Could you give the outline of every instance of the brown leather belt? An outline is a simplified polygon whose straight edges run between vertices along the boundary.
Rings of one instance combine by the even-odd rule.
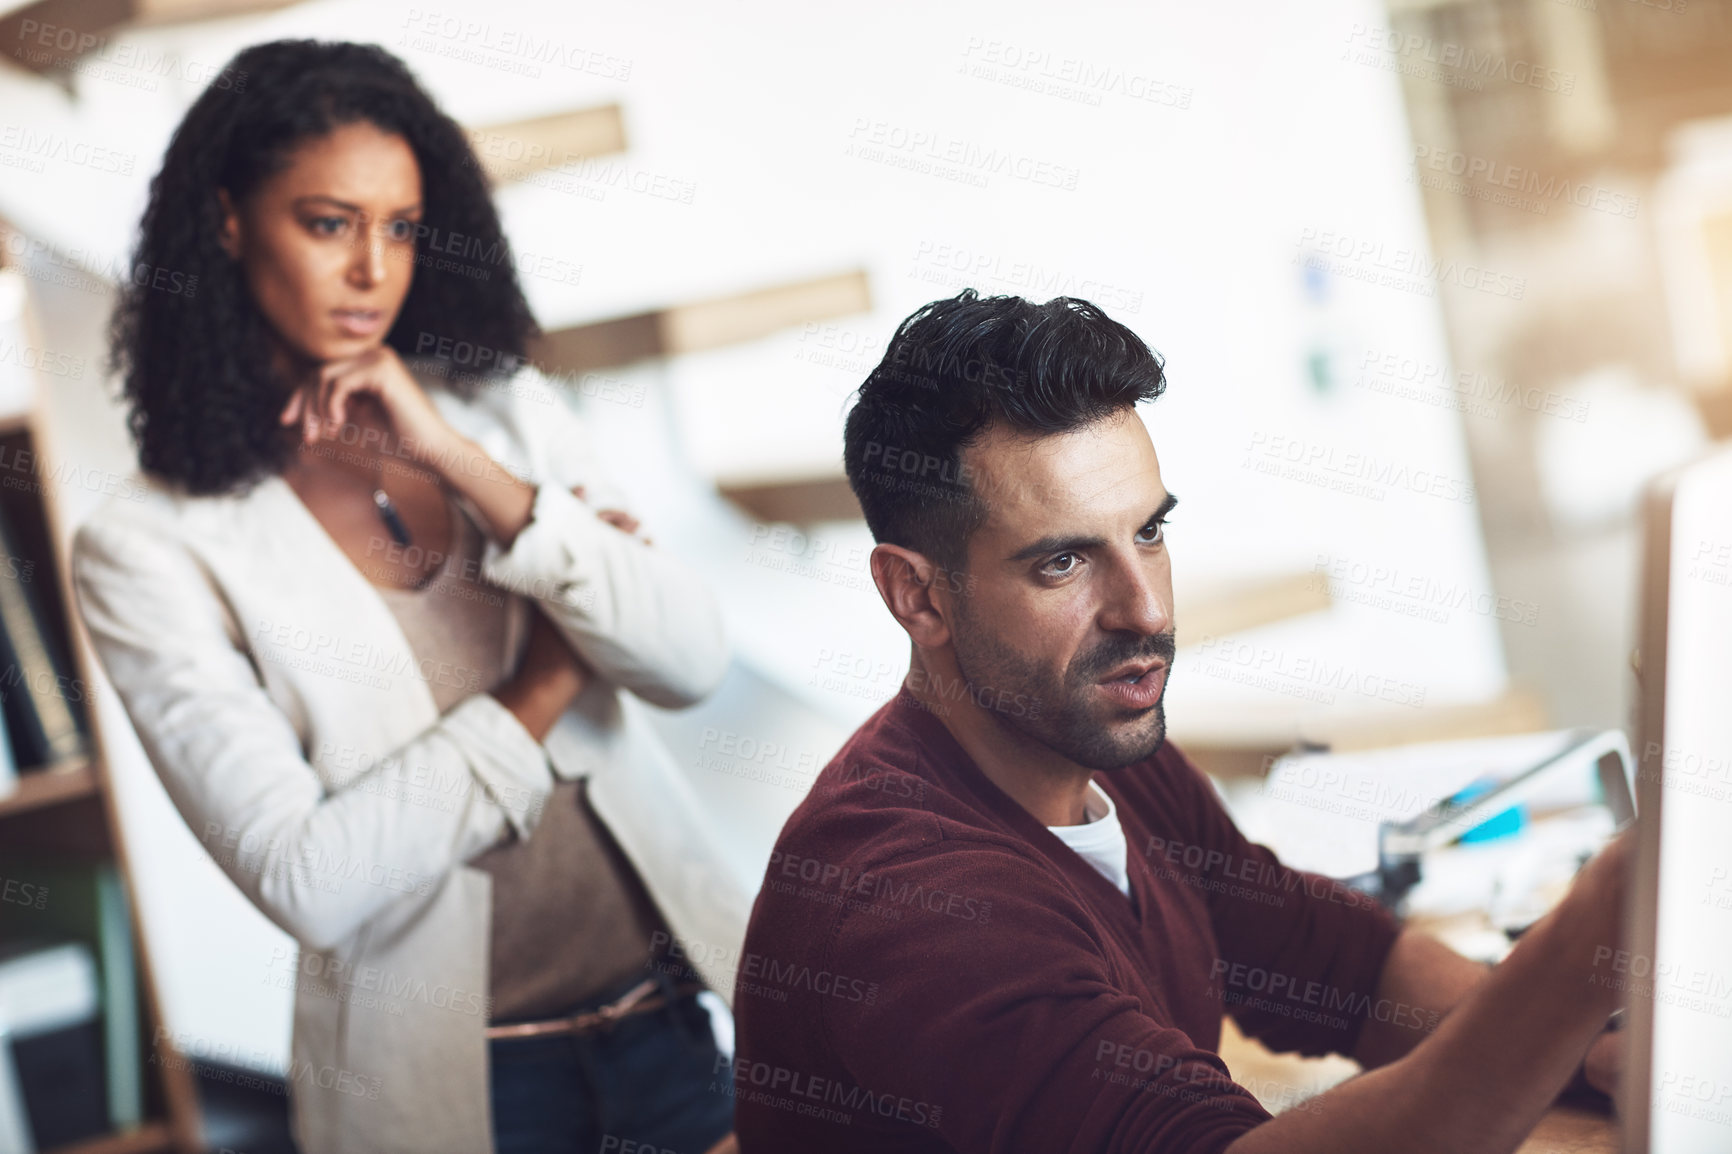
[[[489,1026],[484,1033],[488,1039],[516,1039],[549,1036],[586,1034],[611,1027],[622,1019],[664,1008],[672,1001],[700,992],[707,987],[694,983],[678,986],[672,990],[672,997],[654,992],[659,988],[655,979],[645,979],[615,1001],[595,1009],[560,1018],[532,1022]]]

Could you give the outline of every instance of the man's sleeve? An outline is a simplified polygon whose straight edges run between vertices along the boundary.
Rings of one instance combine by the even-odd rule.
[[[826,1048],[841,1059],[857,1085],[839,1088],[862,1100],[893,1101],[911,1124],[931,1126],[959,1154],[1006,1154],[1029,1151],[1105,1154],[1218,1154],[1238,1136],[1271,1117],[1249,1092],[1234,1084],[1217,1056],[1197,1046],[1156,1007],[1124,993],[1127,975],[1116,975],[1069,894],[1018,857],[998,848],[958,849],[952,845],[937,857],[923,851],[863,878],[829,943],[829,966],[882,989],[869,1004],[827,999],[821,1024]]]
[[[1396,919],[1370,896],[1321,875],[1287,868],[1267,847],[1249,841],[1234,824],[1205,775],[1174,749],[1169,778],[1182,787],[1200,854],[1178,856],[1180,861],[1202,861],[1198,882],[1205,893],[1219,948],[1211,972],[1223,982],[1225,1007],[1241,1030],[1276,1051],[1351,1054],[1366,1019],[1419,1011],[1377,1002],[1382,967],[1400,929]]]

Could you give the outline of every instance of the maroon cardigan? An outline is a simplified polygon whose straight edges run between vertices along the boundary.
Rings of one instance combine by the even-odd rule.
[[[737,1096],[736,1128],[743,1154],[886,1152],[1213,1154],[1271,1116],[1247,1090],[1233,1083],[1217,1051],[1223,1012],[1271,1048],[1313,1054],[1350,1051],[1374,1003],[1379,974],[1399,927],[1368,898],[1318,876],[1289,870],[1235,829],[1204,775],[1169,743],[1143,763],[1094,778],[1113,799],[1129,843],[1130,900],[985,776],[940,722],[905,691],[868,720],[830,763],[781,832],[753,912],[736,981],[737,1054],[730,1071]]]

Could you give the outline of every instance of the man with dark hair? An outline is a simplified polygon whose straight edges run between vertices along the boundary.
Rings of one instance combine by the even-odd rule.
[[[1164,690],[1175,651],[1165,522],[1174,505],[1137,407],[1164,391],[1163,363],[1136,335],[1087,302],[1061,297],[1043,304],[967,292],[922,308],[901,325],[846,421],[845,467],[877,541],[870,568],[885,603],[913,642],[904,688],[845,744],[780,833],[751,921],[737,981],[736,1129],[744,1154],[888,1151],[1217,1153],[1513,1150],[1592,1047],[1596,1085],[1608,1085],[1616,1045],[1595,1041],[1617,999],[1613,984],[1593,981],[1595,947],[1617,942],[1627,839],[1594,861],[1562,904],[1491,971],[1398,924],[1370,898],[1329,879],[1289,869],[1237,831],[1203,775],[1165,739]],[[1273,1117],[1217,1056],[1223,1013],[1274,1050],[1352,1055],[1370,1072]]]

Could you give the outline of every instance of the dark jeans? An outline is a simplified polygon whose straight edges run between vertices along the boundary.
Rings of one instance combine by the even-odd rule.
[[[669,1007],[625,1018],[609,1030],[574,1036],[490,1041],[491,1085],[495,1154],[703,1154],[732,1131],[734,1101],[732,1071],[720,1062],[706,1010],[690,995]]]

